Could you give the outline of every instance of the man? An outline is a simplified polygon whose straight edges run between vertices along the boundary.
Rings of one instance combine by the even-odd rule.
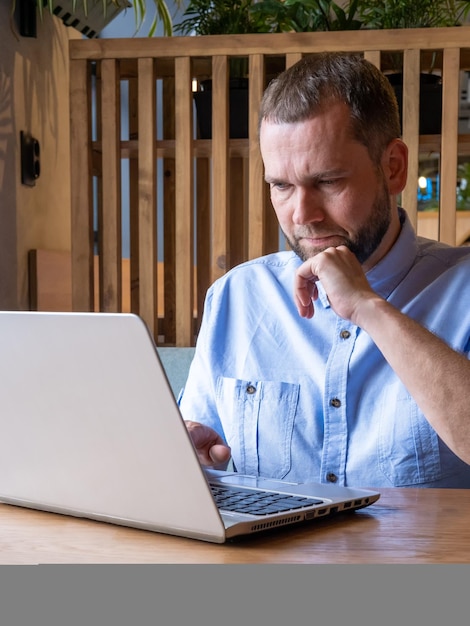
[[[396,101],[387,79],[373,65],[355,56],[328,54],[305,58],[279,76],[266,90],[260,111],[260,146],[275,213],[292,249],[248,262],[230,271],[209,289],[194,359],[180,405],[202,464],[220,467],[231,457],[238,472],[297,481],[318,481],[357,486],[470,487],[470,251],[467,247],[456,248],[417,237],[404,211],[397,206],[397,197],[406,185],[407,149],[401,138]]]

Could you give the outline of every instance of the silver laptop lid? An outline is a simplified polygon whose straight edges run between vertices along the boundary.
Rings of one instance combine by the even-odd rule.
[[[2,442],[0,461],[0,499],[15,504],[109,521],[126,525],[221,542],[225,539],[224,527],[208,488],[206,479],[190,441],[150,334],[140,317],[130,314],[79,313],[0,312],[0,435]]]

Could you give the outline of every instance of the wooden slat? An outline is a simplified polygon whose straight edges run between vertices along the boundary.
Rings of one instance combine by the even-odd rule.
[[[102,62],[102,90],[101,94],[103,115],[102,122],[102,203],[100,219],[100,311],[120,311],[122,306],[121,297],[121,260],[122,256],[121,237],[121,172],[120,149],[120,93],[118,61],[107,59]]]
[[[459,70],[460,66],[460,56],[458,48],[450,48],[444,51],[443,84],[442,136],[441,155],[439,240],[452,245],[456,243],[456,204],[458,137],[458,115],[460,88]]]
[[[248,158],[249,149],[246,139],[230,139],[228,148],[230,157],[237,157]],[[158,140],[156,143],[156,154],[157,158],[175,158],[176,145],[174,139],[170,140]],[[198,139],[193,142],[193,156],[197,158],[210,158],[212,154],[212,141],[208,139]],[[123,140],[121,143],[121,156],[123,159],[130,158],[137,158],[138,150],[138,140]],[[92,143],[93,150],[95,154],[101,155],[102,149],[101,141],[97,140]]]
[[[434,135],[420,135],[419,140],[420,153],[431,153],[440,152],[441,146],[441,136],[436,134]],[[244,139],[231,139],[229,142],[229,154],[230,158],[248,158],[249,151],[248,146],[248,142]],[[195,140],[193,143],[193,154],[195,158],[206,158],[211,156],[212,150],[212,144],[211,140]],[[157,158],[174,158],[175,152],[175,143],[173,139],[168,141],[158,141],[156,149]],[[123,159],[132,158],[136,158],[138,153],[138,141],[121,141],[121,156]],[[460,156],[467,156],[470,152],[470,134],[459,134],[458,139],[458,152]],[[96,156],[101,154],[101,141],[94,141],[91,146]]]
[[[375,50],[365,50],[364,53],[364,58],[373,64],[380,69],[381,67],[381,53],[379,49]]]
[[[153,334],[158,335],[157,318],[157,307],[156,238],[157,234],[156,223],[156,160],[155,149],[156,127],[156,100],[154,59],[143,58],[138,60],[138,112],[139,156],[138,163],[139,187],[139,312]]]
[[[217,56],[213,58],[212,123],[212,196],[213,200],[211,245],[211,282],[219,278],[230,264],[229,252],[229,184],[228,149],[229,126],[228,71],[227,56]]]
[[[137,153],[134,158],[129,158],[129,236],[130,258],[130,292],[131,308],[132,312],[139,313],[139,163],[138,158],[139,154]],[[138,123],[139,119],[139,104],[138,83],[137,78],[131,78],[128,82],[128,115],[129,137],[138,139],[139,131]],[[121,159],[122,157],[122,143],[121,145]]]
[[[403,91],[402,116],[403,138],[408,147],[408,175],[407,184],[402,194],[402,202],[415,229],[417,225],[417,186],[419,167],[419,105],[420,97],[419,88],[420,82],[419,78],[420,70],[420,51],[415,49],[406,49],[404,53],[404,73],[403,82],[406,87]]]
[[[73,309],[77,311],[91,311],[93,307],[94,281],[93,264],[93,209],[91,135],[91,78],[90,67],[86,61],[72,61],[70,65],[70,75],[74,78],[70,82],[70,102],[71,162],[73,166],[71,170],[71,218],[72,240],[71,244],[73,281],[72,292]]]
[[[230,208],[230,262],[227,270],[246,260],[248,256],[247,240],[248,236],[248,217],[246,185],[247,178],[248,158],[236,157],[230,159],[230,200],[229,204]]]
[[[211,267],[212,261],[211,244],[211,213],[210,190],[210,162],[209,158],[197,158],[197,181],[196,196],[197,214],[196,218],[197,240],[196,244],[197,266],[197,278],[196,282],[197,292],[197,327],[202,320],[203,306],[206,292],[211,282]]]
[[[250,87],[249,98],[249,170],[248,183],[249,189],[248,212],[249,231],[248,236],[248,258],[253,258],[264,254],[265,250],[264,223],[265,210],[264,199],[264,171],[259,147],[258,128],[258,113],[264,87],[264,68],[262,54],[250,55],[249,62]]]
[[[176,134],[176,179],[178,183],[176,190],[176,208],[175,212],[176,226],[175,256],[178,261],[176,268],[176,346],[192,346],[194,341],[192,308],[193,288],[193,236],[194,232],[193,219],[193,198],[192,194],[193,184],[192,136],[193,130],[192,116],[191,65],[189,57],[180,57],[175,60],[175,112]]]
[[[279,224],[275,213],[271,203],[269,186],[264,183],[263,188],[264,223],[264,235],[265,239],[264,254],[275,252],[279,251]]]
[[[174,67],[173,63],[173,76],[161,80],[162,98],[162,131],[163,139],[157,142],[157,158],[163,158],[163,205],[162,209],[164,226],[163,238],[164,280],[164,308],[163,333],[166,341],[173,344],[176,340],[176,305],[175,282],[176,263],[175,244],[175,200],[176,178],[175,150],[170,154],[161,154],[158,149],[159,145],[163,144],[169,141],[175,146],[175,90]]]
[[[30,310],[37,311],[72,311],[72,269],[71,254],[66,251],[54,251],[35,249],[28,251],[28,276],[30,288]]]
[[[353,52],[369,50],[377,50],[386,51],[417,48],[424,50],[442,49],[450,46],[468,48],[470,36],[470,27],[466,25],[453,28],[428,28],[383,30],[366,30],[334,32],[257,34],[219,35],[212,35],[192,37],[129,38],[123,46],[123,39],[113,39],[71,40],[69,46],[71,59],[95,59],[118,58],[136,59],[142,57],[178,58],[182,53],[196,57],[204,57],[220,55],[240,55],[240,51],[248,55],[255,54],[268,55],[290,53],[309,53],[323,51],[336,51]]]
[[[285,65],[286,69],[290,67],[299,61],[302,57],[303,56],[301,52],[293,52],[295,53],[290,53],[286,54],[286,61]]]

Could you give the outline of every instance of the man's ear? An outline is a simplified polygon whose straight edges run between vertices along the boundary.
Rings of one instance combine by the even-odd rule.
[[[406,145],[402,140],[397,138],[391,141],[385,150],[382,159],[382,167],[388,186],[390,195],[397,195],[401,193],[406,185],[408,165],[408,149]]]

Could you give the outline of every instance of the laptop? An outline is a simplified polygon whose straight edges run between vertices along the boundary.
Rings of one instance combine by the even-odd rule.
[[[324,518],[339,512],[356,510],[373,504],[381,497],[377,491],[322,484],[298,484],[202,468],[199,462],[151,334],[142,319],[135,314],[14,312],[2,311],[0,315],[0,438],[3,444],[0,459],[0,501],[9,504],[218,543],[246,535]],[[248,494],[249,503],[241,505],[239,501]],[[261,495],[264,504],[254,502]]]

